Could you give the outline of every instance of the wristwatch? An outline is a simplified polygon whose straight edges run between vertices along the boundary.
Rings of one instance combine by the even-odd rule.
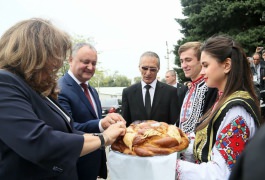
[[[98,136],[101,142],[101,144],[100,149],[103,150],[105,149],[105,140],[102,133],[93,133],[93,136]]]

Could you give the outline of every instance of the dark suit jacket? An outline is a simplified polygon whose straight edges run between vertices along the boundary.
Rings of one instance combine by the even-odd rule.
[[[91,87],[90,91],[92,94],[96,104],[99,117],[96,116],[96,114],[81,88],[67,72],[59,81],[59,85],[60,91],[58,98],[60,105],[65,108],[68,113],[71,114],[74,121],[74,127],[78,130],[83,131],[89,133],[98,133],[99,129],[98,125],[101,118],[102,111],[100,102],[98,94],[95,89]],[[77,164],[79,180],[96,180],[98,175],[105,178],[107,177],[106,156],[104,150],[97,150],[87,155],[80,158]]]
[[[187,90],[188,92],[188,87],[180,83],[177,83],[177,87],[178,101],[178,105],[181,109],[183,101],[185,97]]]
[[[4,70],[0,70],[0,143],[0,179],[17,180],[59,179],[64,180],[77,180],[76,164],[83,146],[84,139],[81,132],[75,131],[72,126],[65,117],[52,103],[29,87],[21,78],[11,73]]]
[[[260,80],[257,85],[255,82],[254,83],[256,86],[257,88],[258,86],[259,90],[264,90],[265,88],[265,80],[262,79],[265,77],[265,63],[262,59],[260,62]],[[254,67],[254,63],[253,65],[252,63],[250,67],[253,75],[256,74],[256,71]]]
[[[177,103],[177,89],[164,83],[157,81],[151,112],[151,119],[161,122],[166,122],[170,124],[175,124],[178,118],[179,118],[180,110]],[[147,116],[144,105],[143,101],[142,92],[142,88],[141,83],[137,83],[124,89],[122,95],[122,114],[123,118],[127,121],[127,127],[134,121],[139,120],[147,120]]]

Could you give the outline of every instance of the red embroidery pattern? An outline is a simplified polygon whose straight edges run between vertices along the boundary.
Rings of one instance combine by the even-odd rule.
[[[181,175],[179,162],[181,161],[178,159],[176,165],[176,172],[177,176],[176,180],[180,180]]]
[[[250,134],[249,129],[246,124],[244,119],[240,116],[239,116],[230,123],[223,129],[222,130],[217,139],[215,145],[217,149],[221,154],[226,161],[231,170],[232,166],[233,167],[236,162],[237,159],[241,153],[244,148],[245,144],[248,139]]]

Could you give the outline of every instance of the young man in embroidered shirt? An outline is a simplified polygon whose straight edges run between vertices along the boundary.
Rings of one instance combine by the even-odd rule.
[[[180,46],[178,53],[180,57],[181,66],[183,70],[186,77],[192,79],[192,85],[188,92],[187,92],[182,105],[180,117],[180,122],[179,126],[188,136],[190,140],[190,144],[188,148],[185,152],[181,154],[181,159],[189,161],[193,161],[193,144],[195,136],[194,130],[199,119],[214,103],[217,96],[217,89],[209,88],[206,85],[203,77],[200,73],[202,68],[200,60],[201,53],[200,49],[202,44],[199,42],[188,42]]]

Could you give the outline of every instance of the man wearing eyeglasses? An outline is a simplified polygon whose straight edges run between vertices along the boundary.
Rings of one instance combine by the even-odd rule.
[[[126,125],[129,126],[132,122],[140,120],[155,120],[161,122],[165,122],[169,124],[175,124],[179,117],[180,112],[180,108],[177,102],[178,101],[177,94],[177,89],[173,87],[161,82],[157,80],[157,74],[160,68],[160,60],[158,55],[153,52],[149,51],[142,54],[140,58],[139,65],[139,70],[141,73],[142,78],[140,83],[137,83],[129,87],[124,89],[122,95],[122,112],[123,118],[127,121]]]

